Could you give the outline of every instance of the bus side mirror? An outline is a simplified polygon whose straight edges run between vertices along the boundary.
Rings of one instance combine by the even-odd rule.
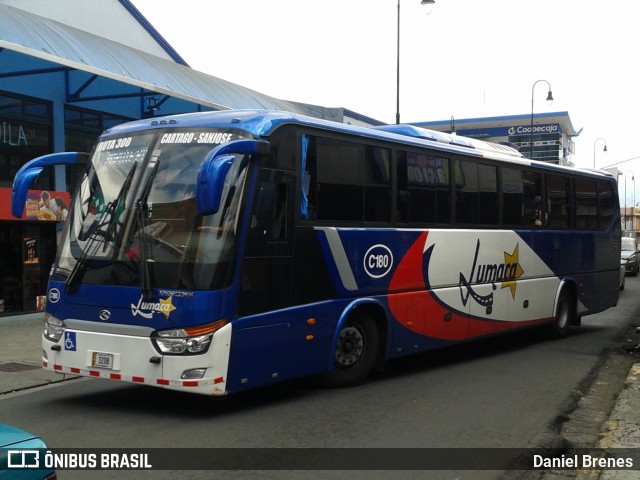
[[[210,215],[219,211],[223,189],[226,177],[235,159],[234,155],[267,155],[270,151],[270,144],[264,141],[247,139],[233,141],[215,148],[209,152],[199,167],[196,188],[196,206],[199,215]]]
[[[14,178],[11,196],[11,215],[17,218],[21,218],[25,207],[26,198],[29,187],[33,181],[42,171],[45,166],[84,164],[89,159],[89,154],[77,152],[63,152],[48,154],[31,160],[21,167]]]
[[[211,159],[207,158],[201,165],[198,174],[196,201],[197,210],[199,215],[209,215],[218,212],[220,205],[223,187],[226,176],[235,158],[233,155],[223,155]]]

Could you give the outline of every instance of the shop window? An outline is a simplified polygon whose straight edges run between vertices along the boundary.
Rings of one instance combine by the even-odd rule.
[[[18,170],[29,160],[51,152],[50,106],[45,102],[39,102],[26,98],[0,94],[0,187],[11,187]],[[53,189],[52,172],[47,167],[38,177],[31,187],[35,189]]]
[[[99,136],[104,130],[129,120],[129,118],[112,115],[100,112],[72,107],[65,107],[65,150],[72,152],[91,152],[96,141]],[[73,191],[84,172],[84,167],[80,165],[76,166],[67,166],[65,169],[65,178],[67,190]]]

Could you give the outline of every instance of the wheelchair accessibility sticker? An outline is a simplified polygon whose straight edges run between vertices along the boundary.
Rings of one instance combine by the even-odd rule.
[[[64,339],[65,346],[65,350],[72,351],[76,351],[76,332],[67,332],[69,331],[65,332],[65,341]]]

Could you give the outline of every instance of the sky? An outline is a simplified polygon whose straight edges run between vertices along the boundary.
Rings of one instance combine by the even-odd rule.
[[[439,0],[433,6],[422,6],[419,0],[400,0],[400,114],[402,123],[527,114],[536,113],[568,111],[575,131],[582,131],[575,141],[574,165],[587,168],[616,166],[624,176],[620,177],[621,204],[625,203],[624,195],[625,183],[628,205],[640,202],[640,142],[635,140],[640,108],[638,33],[640,3],[632,0]],[[387,123],[395,123],[396,103],[397,0],[131,0],[140,11],[192,68],[277,98],[330,107],[342,107]],[[555,98],[551,106],[546,103],[548,82]]]

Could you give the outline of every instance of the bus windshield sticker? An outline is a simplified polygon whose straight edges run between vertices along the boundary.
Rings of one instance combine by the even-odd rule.
[[[189,143],[206,144],[219,145],[232,141],[233,133],[226,132],[174,132],[172,133],[166,133],[162,135],[160,142],[162,144],[191,144]]]

